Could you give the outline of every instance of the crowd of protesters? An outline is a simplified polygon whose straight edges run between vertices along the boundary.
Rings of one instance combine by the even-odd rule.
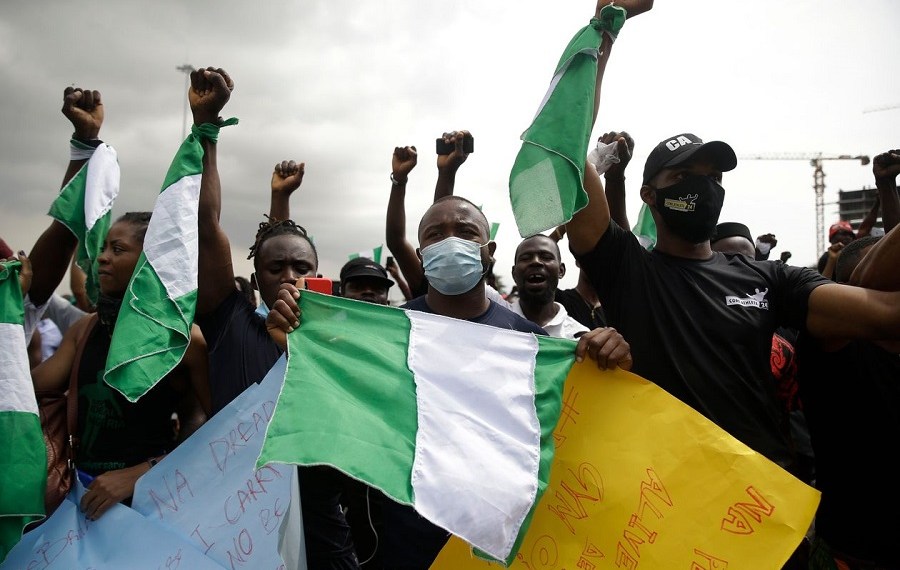
[[[577,340],[577,359],[591,358],[602,369],[620,367],[649,379],[772,461],[823,492],[814,528],[785,568],[900,568],[892,514],[900,504],[900,493],[879,482],[889,470],[889,436],[900,432],[900,230],[900,205],[895,180],[900,171],[900,150],[881,151],[872,163],[879,200],[857,230],[844,220],[833,225],[817,268],[790,266],[786,250],[776,261],[768,258],[779,242],[771,232],[755,237],[743,220],[719,222],[725,195],[723,175],[739,165],[730,145],[684,133],[662,139],[650,153],[633,195],[648,206],[657,230],[656,244],[648,250],[630,230],[625,210],[625,175],[636,142],[626,132],[607,132],[597,142],[616,145],[618,161],[608,166],[586,158],[583,183],[590,202],[565,225],[505,246],[513,255],[514,294],[502,294],[493,278],[495,244],[485,215],[455,189],[456,173],[468,158],[472,134],[462,129],[441,135],[447,150],[437,156],[438,178],[431,207],[419,217],[416,246],[406,239],[405,191],[419,154],[414,145],[393,148],[384,240],[392,255],[385,266],[370,258],[351,259],[334,277],[334,295],[386,306],[391,286],[399,287],[404,307],[496,327]],[[123,296],[140,255],[151,212],[126,212],[109,227],[96,267],[100,294],[95,304],[84,296],[85,275],[71,262],[79,243],[69,228],[54,219],[29,251],[15,255],[6,243],[25,248],[7,234],[0,257],[22,260],[27,306],[43,315],[33,328],[29,353],[35,391],[77,387],[79,446],[75,464],[93,478],[80,507],[94,520],[119,501],[128,504],[138,478],[248,387],[260,382],[285,349],[285,335],[303,325],[297,302],[304,278],[319,278],[319,252],[298,218],[291,217],[290,196],[302,183],[305,164],[290,159],[277,163],[272,174],[270,211],[260,223],[250,250],[254,272],[247,277],[234,274],[231,243],[251,236],[227,236],[221,225],[222,190],[217,167],[217,143],[205,137],[198,213],[199,263],[196,317],[188,350],[180,365],[135,404],[102,382],[102,375]],[[310,568],[428,568],[449,535],[404,506],[329,467],[298,468],[307,560]],[[68,86],[63,92],[63,113],[74,128],[72,157],[63,179],[64,186],[84,167],[91,150],[99,145],[104,116],[100,91]],[[226,71],[210,67],[192,72],[189,99],[195,125],[218,124],[235,84]],[[564,291],[558,287],[567,270],[559,250],[565,243],[576,259],[577,286]],[[58,295],[67,269],[71,277],[69,298]],[[610,50],[598,59],[598,92]]]

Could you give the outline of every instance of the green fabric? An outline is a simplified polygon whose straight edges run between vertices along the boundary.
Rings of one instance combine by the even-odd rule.
[[[373,485],[401,503],[412,504],[413,498],[410,476],[415,452],[417,417],[415,381],[406,364],[410,324],[405,312],[400,309],[305,292],[301,296],[302,327],[288,335],[289,356],[284,385],[257,464],[261,466],[269,462],[334,465],[355,478]]]
[[[642,204],[637,223],[633,227],[632,232],[639,240],[646,250],[651,250],[655,247],[657,240],[657,229],[650,210],[648,204]]]
[[[143,252],[137,263],[124,297],[113,334],[107,359],[104,380],[131,402],[135,402],[174,369],[182,360],[190,342],[192,324],[194,320],[197,293],[196,289],[173,299]],[[205,124],[199,126],[195,125],[178,150],[167,172],[160,194],[180,191],[181,181],[188,177],[202,174],[204,152],[201,139],[216,141],[220,127],[238,123],[233,117],[219,125]],[[180,239],[182,235],[197,234],[197,226],[190,228],[172,228],[166,239]]]
[[[626,12],[621,8],[606,5],[601,12],[601,18],[582,28],[568,44],[557,66],[551,88],[531,125],[521,136],[523,143],[511,171],[509,183],[510,198],[515,219],[521,236],[525,237],[539,233],[566,223],[587,204],[587,195],[583,188],[583,168],[592,128],[599,48],[605,31],[615,34],[624,22]]]
[[[20,540],[24,526],[30,522],[42,518],[44,514],[44,499],[47,476],[47,455],[39,418],[35,413],[20,411],[1,411],[0,416],[0,433],[8,435],[7,440],[0,448],[0,522],[0,562],[4,559],[9,550]]]
[[[170,299],[164,286],[142,252],[120,309],[112,337],[106,365],[105,381],[131,402],[135,402],[154,386],[180,363],[190,342],[190,332],[197,296],[196,290],[177,299]]]
[[[0,448],[0,562],[4,559],[13,546],[20,540],[24,526],[29,522],[42,518],[44,511],[44,495],[46,487],[47,469],[46,449],[38,415],[32,411],[18,410],[1,410],[0,415],[0,434],[4,434],[4,441]],[[23,298],[18,277],[20,261],[0,262],[0,320],[4,327],[14,327],[20,330],[24,320]],[[0,384],[16,391],[16,387],[31,389],[31,377],[18,378],[14,370],[0,370]],[[23,331],[21,338],[21,346],[4,346],[3,350],[11,357],[18,356],[23,367],[27,365],[27,355]]]
[[[48,214],[68,228],[78,240],[75,256],[75,263],[86,275],[85,287],[89,300],[96,305],[99,293],[98,259],[111,223],[111,211],[98,219],[92,228],[87,228],[85,217],[85,198],[88,169],[90,163],[88,160],[77,173],[63,188],[58,196],[51,205]]]
[[[24,315],[23,298],[18,277],[21,266],[21,262],[17,261],[9,261],[0,263],[0,300],[0,323],[6,323],[23,325],[24,321]]]

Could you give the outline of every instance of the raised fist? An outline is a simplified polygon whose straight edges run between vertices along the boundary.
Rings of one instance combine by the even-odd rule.
[[[61,111],[73,125],[75,138],[85,140],[97,139],[104,119],[104,111],[100,92],[95,90],[85,90],[81,88],[72,86],[64,89],[64,103]]]

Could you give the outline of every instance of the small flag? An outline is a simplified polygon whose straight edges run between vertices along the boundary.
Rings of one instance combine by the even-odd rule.
[[[189,343],[197,295],[198,251],[198,209],[204,153],[200,137],[215,139],[219,127],[205,124],[199,127],[195,126],[178,150],[171,164],[159,195],[145,236],[143,249],[125,294],[113,334],[106,364],[105,381],[130,401],[135,402],[180,363]],[[236,123],[238,119],[229,119],[222,126]]]
[[[24,319],[23,299],[18,277],[19,261],[0,263],[0,344],[3,348],[0,352],[0,433],[4,434],[4,442],[0,449],[0,563],[19,541],[25,524],[44,517],[44,498],[47,476],[47,457],[30,370],[23,325]]]
[[[643,247],[649,251],[655,247],[657,239],[657,229],[648,205],[644,203],[640,210],[637,223],[633,227],[632,232]]]
[[[509,182],[510,200],[520,235],[525,238],[566,223],[587,204],[587,196],[583,188],[583,170],[593,123],[595,87],[599,49],[605,31],[615,35],[621,28],[626,18],[625,9],[610,5],[602,9],[600,19],[581,29],[569,43],[559,62],[549,88],[531,125],[521,136],[523,143],[511,171]]]
[[[76,264],[87,274],[86,288],[90,301],[96,304],[99,292],[97,257],[102,249],[105,238],[111,223],[111,209],[119,191],[120,173],[116,151],[109,144],[100,144],[87,162],[63,188],[51,206],[49,214],[68,228],[79,239],[75,258]]]
[[[349,255],[347,259],[354,259],[362,257],[371,259],[377,263],[377,264],[381,264],[382,252],[383,245],[380,245],[370,250],[357,252]]]
[[[301,298],[302,326],[288,337],[289,357],[284,386],[268,429],[257,466],[272,462],[299,464],[329,464],[380,490],[400,503],[412,505],[424,518],[460,537],[496,560],[512,560],[533,508],[547,484],[553,452],[552,431],[560,415],[563,381],[574,361],[575,342],[497,328],[436,315],[304,292]]]
[[[490,232],[490,239],[491,241],[495,240],[499,227],[500,223],[491,223]]]

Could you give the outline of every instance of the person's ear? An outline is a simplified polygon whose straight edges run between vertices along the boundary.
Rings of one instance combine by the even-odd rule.
[[[566,270],[565,263],[560,262],[559,267],[559,278],[563,278],[565,276]]]
[[[487,245],[489,254],[490,257],[492,262],[494,261],[494,254],[496,250],[496,242],[492,241],[489,241]]]
[[[646,184],[641,187],[640,192],[640,196],[643,202],[652,207],[656,207],[656,203],[657,193],[655,188]]]

